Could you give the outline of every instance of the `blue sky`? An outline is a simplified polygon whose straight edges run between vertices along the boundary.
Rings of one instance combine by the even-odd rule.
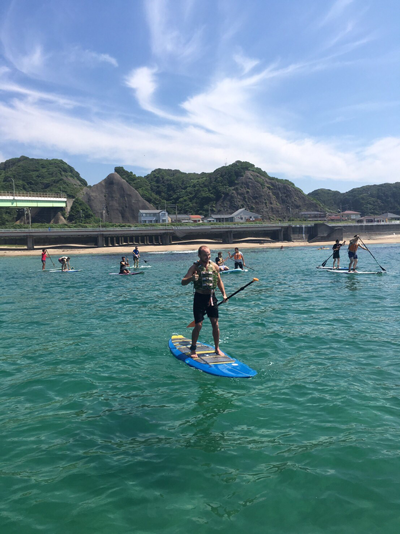
[[[250,161],[273,176],[290,179],[306,193],[321,187],[343,191],[363,185],[400,181],[400,1],[391,0],[171,0],[2,0],[0,7],[0,161],[19,156],[65,159],[92,185],[100,181],[120,165],[142,176],[157,167],[204,173],[238,160]]]

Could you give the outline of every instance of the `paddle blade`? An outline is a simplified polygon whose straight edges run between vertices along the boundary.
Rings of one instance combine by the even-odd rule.
[[[195,326],[195,321],[192,321],[188,326],[187,324],[187,328],[194,328]]]

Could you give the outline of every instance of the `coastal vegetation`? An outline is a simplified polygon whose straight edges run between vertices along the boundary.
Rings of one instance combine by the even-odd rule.
[[[363,215],[378,215],[389,212],[396,214],[400,214],[400,182],[390,183],[358,187],[344,193],[327,189],[318,189],[310,193],[309,196],[323,205],[328,210],[334,212],[350,210],[359,212]]]
[[[400,183],[365,186],[343,193],[326,189],[318,189],[307,195],[290,181],[276,178],[249,162],[239,161],[219,168],[209,173],[186,173],[176,169],[156,169],[145,176],[138,176],[119,165],[107,178],[90,187],[74,168],[60,159],[38,159],[22,156],[0,163],[0,191],[62,193],[69,199],[67,208],[54,213],[44,208],[31,210],[32,223],[47,225],[53,223],[70,227],[78,226],[123,225],[137,224],[138,209],[166,209],[170,213],[176,213],[208,216],[214,213],[230,214],[243,207],[258,214],[263,221],[290,221],[295,224],[303,219],[299,214],[306,211],[335,212],[348,210],[358,211],[363,215],[378,215],[385,212],[400,213]],[[0,226],[6,227],[17,223],[22,228],[27,222],[27,216],[23,209],[3,208],[0,212]]]

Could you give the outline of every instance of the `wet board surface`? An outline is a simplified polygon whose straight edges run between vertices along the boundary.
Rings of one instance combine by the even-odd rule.
[[[65,270],[64,271],[57,269],[53,269],[55,270],[51,270],[48,272],[55,273],[71,273],[80,272],[83,270],[79,269],[75,269]]]
[[[236,269],[232,269],[220,271],[220,274],[228,274],[239,273],[248,272],[248,269],[242,269],[238,268]]]
[[[225,353],[223,356],[215,355],[215,347],[199,342],[197,344],[197,350],[198,358],[191,358],[190,351],[191,340],[181,335],[173,335],[169,341],[169,348],[173,355],[178,359],[183,361],[189,366],[197,369],[209,374],[222,377],[239,378],[249,378],[254,376],[258,373],[241,362],[231,357]]]
[[[383,271],[373,271],[369,272],[365,271],[351,271],[345,270],[330,269],[328,272],[340,274],[355,275],[381,275],[386,273]]]
[[[143,275],[146,273],[142,272],[131,272],[126,274],[114,273],[108,273],[111,275],[125,276],[134,275]]]
[[[332,267],[322,266],[318,266],[317,269],[324,270],[335,270],[344,271],[348,271],[348,267],[343,267],[339,269],[333,269]]]

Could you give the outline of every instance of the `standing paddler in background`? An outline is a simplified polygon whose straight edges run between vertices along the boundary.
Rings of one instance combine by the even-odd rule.
[[[139,268],[139,263],[140,255],[139,250],[137,246],[136,245],[134,249],[132,252],[133,256],[134,268]]]
[[[222,252],[218,252],[218,254],[216,258],[215,257],[215,262],[219,269],[219,271],[228,270],[229,270],[229,267],[226,265],[225,264],[226,259],[230,258],[229,254],[227,258],[223,259],[222,254]]]
[[[231,259],[233,258],[235,262],[235,267],[233,268],[237,269],[240,268],[242,271],[245,265],[245,262],[243,254],[239,251],[238,247],[235,247],[233,257],[229,252],[229,258]]]
[[[219,315],[215,290],[218,287],[222,294],[224,301],[227,301],[225,289],[219,273],[218,267],[215,263],[211,262],[211,254],[210,249],[206,246],[201,246],[198,250],[199,261],[195,262],[189,269],[187,273],[182,279],[181,284],[185,286],[193,282],[195,292],[194,295],[193,310],[195,325],[192,334],[191,357],[197,358],[196,349],[197,341],[201,330],[205,314],[208,316],[211,322],[216,355],[224,355],[219,348],[219,340],[220,334],[218,320]]]
[[[358,235],[354,235],[354,238],[351,239],[349,243],[348,252],[349,259],[350,261],[348,270],[349,272],[354,271],[356,271],[356,267],[358,262],[357,250],[359,246],[360,247],[364,250],[368,250],[364,246],[359,243],[360,238]]]
[[[42,270],[45,270],[45,266],[48,253],[47,249],[42,249],[41,258],[42,266]]]
[[[347,241],[343,241],[343,243],[340,243],[338,238],[332,248],[333,252],[333,269],[340,269],[340,249],[346,242]],[[335,266],[336,263],[336,268]]]

